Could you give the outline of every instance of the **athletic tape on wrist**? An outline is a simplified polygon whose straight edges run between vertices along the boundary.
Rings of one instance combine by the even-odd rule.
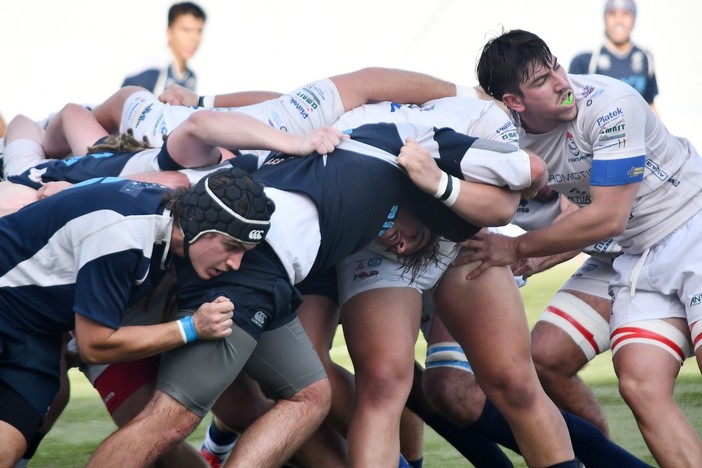
[[[447,189],[448,184],[449,182],[449,178],[447,173],[443,171],[441,171],[440,181],[439,182],[438,186],[434,195],[435,198],[437,198],[441,199],[444,195]]]
[[[210,108],[214,107],[215,95],[210,95],[206,96],[202,95],[204,96],[199,96],[198,103],[198,107],[203,107]]]
[[[193,320],[192,316],[187,316],[177,321],[180,327],[185,343],[189,343],[198,340],[199,337],[196,330]]]
[[[456,176],[451,176],[449,183],[450,192],[446,198],[442,198],[442,202],[449,207],[453,206],[457,199],[460,191],[460,181]]]

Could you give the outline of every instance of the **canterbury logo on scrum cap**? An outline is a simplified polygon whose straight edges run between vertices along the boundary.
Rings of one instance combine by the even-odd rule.
[[[270,218],[275,209],[273,202],[264,193],[263,186],[251,179],[248,174],[237,168],[219,171],[198,182],[189,192],[183,200],[183,215],[180,223],[189,245],[206,233],[220,233],[242,243],[258,243],[264,239],[270,227]]]

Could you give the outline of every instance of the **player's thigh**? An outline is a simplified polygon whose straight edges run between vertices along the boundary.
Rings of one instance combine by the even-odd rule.
[[[296,318],[281,327],[266,331],[262,334],[258,344],[245,366],[246,373],[261,384],[268,392],[272,396],[276,398],[289,398],[310,385],[326,378],[326,373],[317,353],[314,348],[299,320]]]

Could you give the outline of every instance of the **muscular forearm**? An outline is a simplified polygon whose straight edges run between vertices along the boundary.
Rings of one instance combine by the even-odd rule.
[[[615,216],[608,216],[607,212],[590,205],[555,222],[546,228],[530,231],[516,238],[516,252],[519,258],[541,257],[580,250],[601,240],[616,236],[622,232],[622,226],[620,220]]]
[[[520,198],[520,193],[491,185],[460,181],[460,191],[457,199],[451,209],[464,219],[477,226],[488,227],[507,225],[512,218],[519,204]]]
[[[129,361],[159,354],[184,344],[184,340],[177,322],[173,321],[155,325],[143,326],[126,326],[113,330],[103,327],[96,337],[91,330],[82,330],[77,317],[76,324],[76,340],[82,359],[88,364],[100,364]]]
[[[187,120],[193,125],[189,132],[192,136],[209,145],[231,149],[259,149],[279,151],[292,154],[296,154],[300,136],[280,131],[244,114],[233,112],[224,113],[212,111],[203,111],[191,115]]]

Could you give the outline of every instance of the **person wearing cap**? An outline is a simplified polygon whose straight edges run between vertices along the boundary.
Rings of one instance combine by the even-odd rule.
[[[126,361],[157,354],[197,338],[218,339],[231,333],[232,302],[217,297],[182,320],[150,327],[120,327],[122,312],[156,287],[174,257],[185,256],[199,278],[207,279],[239,266],[244,252],[264,240],[274,204],[263,194],[262,187],[241,170],[229,167],[219,174],[203,177],[191,188],[183,188],[174,193],[161,185],[110,178],[92,179],[4,217],[0,222],[3,248],[10,252],[0,263],[0,343],[3,347],[0,365],[0,459],[16,459],[40,423],[58,386],[61,333],[75,328],[79,353],[88,364]],[[250,145],[303,154],[332,150],[341,133],[318,128],[312,135],[324,134],[322,138],[286,134],[242,114],[231,114],[226,119],[242,132],[227,136],[231,146]],[[220,159],[220,149],[191,136],[192,127],[185,125],[171,133],[170,143],[179,148],[158,158],[170,166],[213,164]],[[11,144],[38,137],[35,124],[25,118],[13,120]],[[13,362],[27,344],[38,334],[46,336],[44,345],[35,347],[45,357],[30,360],[23,369],[23,361]],[[43,380],[34,393],[24,394],[24,389],[37,375]],[[207,201],[220,210],[218,219],[210,217]],[[189,159],[196,150],[202,159]]]
[[[162,186],[118,179],[96,179],[58,194],[0,219],[0,233],[3,254],[0,262],[0,458],[12,466],[23,454],[27,442],[40,424],[58,388],[61,333],[75,329],[81,358],[90,363],[116,362],[151,356],[196,340],[220,340],[231,333],[233,303],[224,297],[215,297],[192,315],[179,320],[148,326],[119,327],[124,310],[154,289],[175,257],[186,257],[199,277],[210,278],[230,269],[238,268],[244,254],[263,239],[270,225],[273,204],[263,193],[263,188],[243,171],[234,168],[202,180],[194,188],[174,193]],[[221,208],[222,214],[212,225],[192,222],[202,216],[203,193]]]
[[[610,76],[625,82],[633,87],[641,94],[651,107],[655,110],[654,100],[658,93],[658,88],[652,53],[632,42],[631,34],[634,28],[637,14],[637,7],[634,0],[607,0],[604,9],[605,41],[601,46],[593,51],[581,53],[574,57],[570,64],[569,73],[574,74],[600,74]]]

